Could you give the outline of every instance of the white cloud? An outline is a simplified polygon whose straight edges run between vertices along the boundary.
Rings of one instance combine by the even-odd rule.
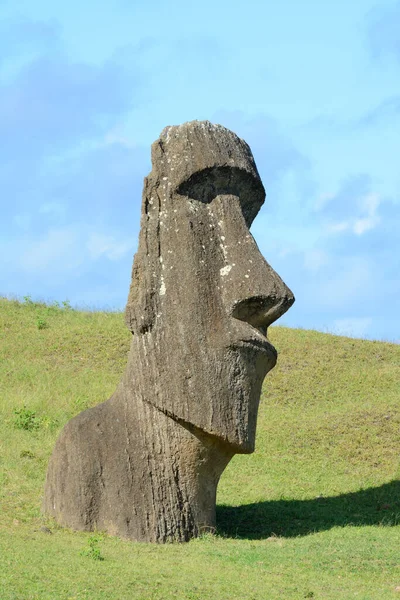
[[[77,232],[70,227],[65,229],[53,229],[44,234],[41,239],[32,242],[26,246],[20,260],[21,266],[25,271],[42,271],[51,270],[55,267],[60,270],[70,270],[75,268],[82,263],[83,258],[78,250],[79,244]]]
[[[327,224],[326,229],[327,232],[333,234],[341,233],[345,231],[350,231],[359,236],[375,228],[380,222],[380,217],[377,213],[380,205],[383,201],[382,197],[376,193],[371,193],[360,198],[356,205],[358,209],[358,216],[349,218],[349,219],[336,222],[331,222]]]
[[[329,262],[329,258],[327,254],[322,250],[317,249],[313,249],[304,253],[304,265],[307,270],[314,272],[318,271]]]
[[[358,258],[350,258],[345,261],[338,262],[334,271],[330,270],[331,276],[326,274],[319,280],[314,279],[307,291],[307,296],[309,304],[319,307],[318,309],[339,311],[344,309],[356,299],[367,295],[367,290],[371,287],[372,275],[369,260]]]
[[[366,232],[374,228],[379,224],[380,220],[377,211],[383,199],[377,194],[371,193],[362,198],[360,202],[362,209],[366,215],[354,221],[353,230],[356,235],[361,235]]]
[[[336,319],[333,323],[332,332],[338,335],[346,336],[351,337],[364,337],[368,332],[369,327],[372,323],[372,317],[347,317],[349,318]]]
[[[24,213],[20,213],[15,215],[14,214],[13,221],[18,228],[22,230],[26,231],[30,228],[31,222],[31,216],[29,213],[25,212]]]
[[[327,204],[332,200],[334,199],[335,195],[336,194],[328,193],[323,193],[319,195],[314,204],[314,210],[318,212],[319,211]]]
[[[131,253],[133,249],[132,239],[117,240],[116,237],[88,231],[80,223],[69,227],[61,228],[51,228],[40,236],[21,236],[17,239],[5,241],[0,246],[3,266],[9,268],[13,265],[14,272],[20,271],[30,277],[41,279],[45,278],[53,283],[68,279],[72,275],[75,279],[83,271],[90,270],[92,263],[98,259],[107,259],[113,261],[118,261],[124,258],[128,252]]]
[[[356,235],[361,235],[370,230],[376,227],[379,222],[379,218],[370,216],[365,218],[357,219],[354,223],[353,230]]]
[[[128,149],[132,149],[138,146],[127,136],[122,133],[118,127],[114,127],[107,132],[104,137],[103,145],[107,146],[109,145],[118,144]]]
[[[64,216],[66,209],[66,208],[65,204],[57,202],[49,202],[42,204],[39,208],[39,213],[52,215],[57,216]]]
[[[326,229],[328,233],[340,233],[347,230],[351,227],[351,223],[347,221],[343,221],[336,223],[332,223],[327,226]]]
[[[102,256],[106,257],[110,260],[118,260],[124,256],[127,252],[132,251],[133,247],[132,240],[124,240],[116,241],[114,237],[96,233],[91,233],[86,244],[86,247],[89,252],[90,257],[93,259],[97,259]]]

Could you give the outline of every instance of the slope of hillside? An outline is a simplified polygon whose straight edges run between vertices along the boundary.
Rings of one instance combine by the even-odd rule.
[[[271,327],[270,338],[279,351],[278,365],[265,381],[259,415],[256,452],[249,456],[236,456],[224,474],[218,490],[218,535],[209,535],[185,545],[153,546],[63,530],[40,516],[40,505],[47,462],[60,428],[76,413],[106,399],[114,390],[124,368],[130,337],[120,313],[96,313],[71,310],[66,302],[62,307],[34,303],[28,298],[23,302],[0,299],[0,574],[0,599],[135,598],[233,598],[397,598],[400,585],[399,553],[400,541],[400,367],[400,345],[351,339],[310,331]],[[94,560],[90,552],[82,556],[81,551],[97,545],[105,561]]]

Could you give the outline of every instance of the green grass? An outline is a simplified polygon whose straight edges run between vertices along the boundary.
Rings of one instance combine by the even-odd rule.
[[[266,378],[259,415],[256,452],[249,456],[236,456],[225,472],[219,486],[217,535],[206,535],[187,544],[159,546],[133,543],[101,535],[64,530],[39,515],[47,462],[60,428],[75,414],[106,399],[113,392],[124,369],[130,336],[119,313],[79,312],[67,306],[36,304],[28,298],[24,303],[0,299],[0,600],[195,599],[371,599],[400,598],[400,474],[399,459],[400,417],[400,347],[393,344],[350,339],[311,331],[271,328],[270,336],[280,353],[277,367]]]

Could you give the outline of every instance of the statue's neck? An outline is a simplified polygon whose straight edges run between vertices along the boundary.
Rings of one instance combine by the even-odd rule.
[[[220,476],[233,455],[232,451],[216,439],[181,423],[166,415],[151,404],[151,398],[143,397],[139,392],[140,384],[137,378],[132,379],[133,374],[128,371],[113,399],[119,406],[116,414],[124,414],[127,437],[127,457],[132,465],[132,485],[140,487],[142,503],[137,509],[141,514],[137,520],[150,532],[154,532],[155,541],[163,542],[175,540],[184,541],[198,535],[203,530],[208,530],[215,527],[216,490]]]

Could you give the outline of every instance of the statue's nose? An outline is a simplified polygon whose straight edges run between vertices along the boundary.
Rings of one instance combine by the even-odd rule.
[[[224,238],[221,242],[224,248],[225,265],[220,269],[221,288],[225,306],[229,313],[235,318],[247,322],[260,329],[265,329],[287,311],[294,301],[294,295],[279,276],[263,257],[253,237],[241,219],[235,219],[231,227],[227,228]]]
[[[294,295],[279,276],[264,259],[257,248],[258,257],[254,257],[248,280],[237,272],[237,281],[231,281],[237,292],[230,295],[229,302],[230,313],[233,317],[246,322],[259,329],[264,330],[288,310],[294,301]]]

